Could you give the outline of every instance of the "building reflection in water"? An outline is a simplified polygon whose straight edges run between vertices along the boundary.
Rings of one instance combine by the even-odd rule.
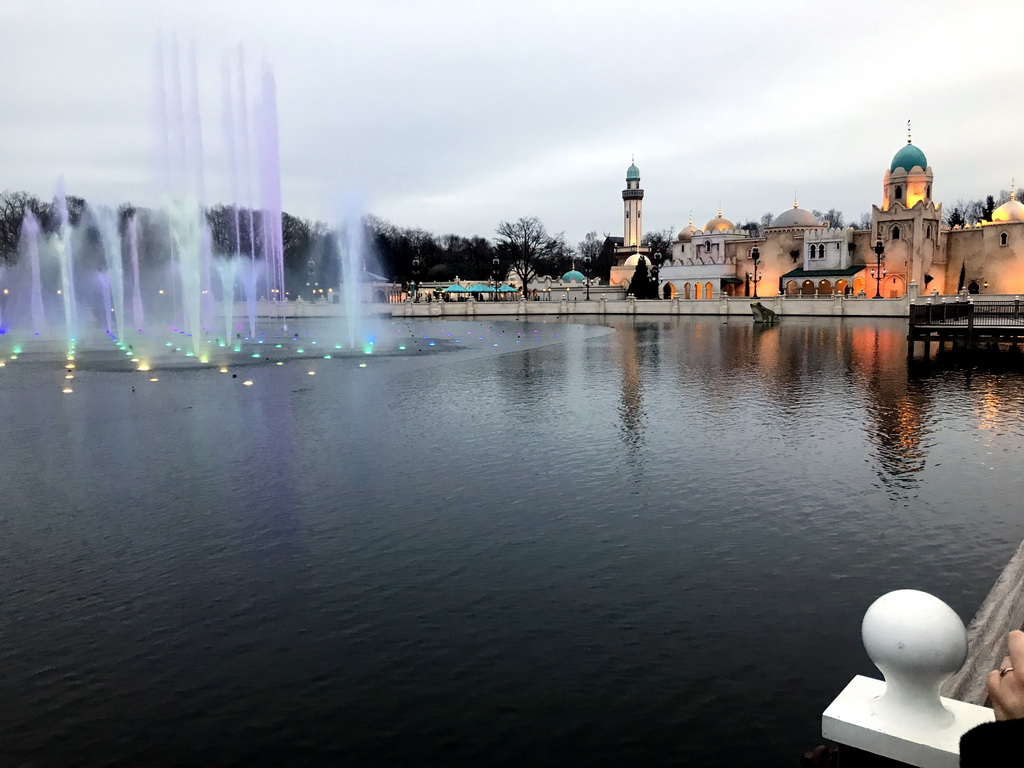
[[[620,325],[613,339],[615,355],[619,362],[620,380],[620,396],[619,411],[621,422],[620,433],[631,461],[639,461],[644,445],[644,434],[647,427],[647,411],[644,404],[644,384],[657,376],[660,361],[659,346],[661,331],[659,321],[641,322]]]

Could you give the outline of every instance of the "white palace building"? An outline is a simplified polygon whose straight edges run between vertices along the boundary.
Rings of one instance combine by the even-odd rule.
[[[1012,198],[993,212],[992,221],[954,229],[942,225],[942,207],[932,199],[933,173],[922,150],[907,140],[882,175],[881,201],[872,207],[871,229],[830,228],[796,205],[776,217],[760,237],[739,229],[720,212],[700,229],[691,223],[678,233],[660,268],[660,295],[664,298],[707,300],[726,296],[829,295],[903,297],[912,283],[919,294],[956,295],[963,269],[963,289],[971,293],[1024,294],[1024,204]],[[640,259],[651,260],[650,249],[641,246],[643,193],[638,167],[633,163],[626,173],[626,187],[622,193],[625,220],[623,244],[615,249],[616,261],[611,271],[611,285],[627,288]]]

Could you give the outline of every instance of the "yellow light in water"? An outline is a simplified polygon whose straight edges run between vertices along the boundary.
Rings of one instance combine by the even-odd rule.
[[[308,375],[311,375],[309,376],[315,375],[316,372],[314,371],[310,371],[309,370]]]
[[[6,363],[2,361],[0,361],[0,367],[5,367]]]
[[[361,368],[366,368],[367,366],[367,364],[365,363],[360,363],[359,366]]]
[[[150,367],[147,363],[143,363],[139,365],[138,370],[141,371],[150,371]]]
[[[140,362],[141,361],[137,358],[133,357],[131,358],[131,362],[136,363]]]
[[[219,367],[219,372],[223,373],[227,373],[228,372],[228,368],[226,367],[221,367],[220,369]]]
[[[75,364],[71,363],[70,363],[66,365],[66,367],[68,370],[72,370],[76,368]]]
[[[253,382],[251,380],[247,380],[242,383],[246,386],[252,386]]]
[[[278,361],[277,360],[276,365],[280,366],[284,364],[283,363],[282,361]]]
[[[157,382],[159,379],[155,377],[154,377],[149,380],[152,382]]]
[[[61,391],[64,393],[72,393],[73,391],[70,387],[66,387]]]
[[[203,357],[200,357],[200,361],[202,364],[206,364],[209,362],[209,358],[205,356],[201,356]]]
[[[70,373],[66,375],[65,378],[69,380],[74,378],[74,376]]]

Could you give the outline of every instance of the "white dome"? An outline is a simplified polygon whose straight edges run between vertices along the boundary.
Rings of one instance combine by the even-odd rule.
[[[771,225],[773,228],[792,227],[818,227],[820,224],[814,215],[810,212],[795,206],[794,207],[776,216]]]
[[[636,266],[639,262],[642,255],[637,253],[630,256],[624,261],[623,266]]]

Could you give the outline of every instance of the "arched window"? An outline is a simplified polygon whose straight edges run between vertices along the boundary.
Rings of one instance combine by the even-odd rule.
[[[709,240],[705,241],[705,252],[710,253],[711,249],[711,243]]]
[[[684,288],[684,299],[691,299],[691,286],[689,283],[685,283]]]
[[[931,186],[929,183],[926,188],[926,195],[929,200],[931,197]]]
[[[695,299],[700,300],[703,298],[702,293],[702,287],[703,287],[701,283],[697,283],[695,286]]]
[[[707,282],[705,286],[705,299],[712,299],[713,297],[712,293],[713,287],[711,282]]]
[[[898,184],[895,188],[894,197],[897,200],[901,200],[903,196],[902,189]]]
[[[891,239],[895,240],[900,239],[901,235],[901,231],[899,225],[892,227],[891,234]]]
[[[1002,246],[1006,246],[1008,242],[1008,236],[1006,232],[1002,232],[1000,235],[1000,245]]]
[[[825,246],[824,244],[820,244],[818,248],[818,255],[821,260],[825,257]]]
[[[818,288],[818,295],[827,295],[831,294],[832,290],[832,286],[830,281],[826,279],[822,279],[819,283]]]
[[[926,238],[930,239],[931,235],[931,230],[930,223],[926,228]]]

